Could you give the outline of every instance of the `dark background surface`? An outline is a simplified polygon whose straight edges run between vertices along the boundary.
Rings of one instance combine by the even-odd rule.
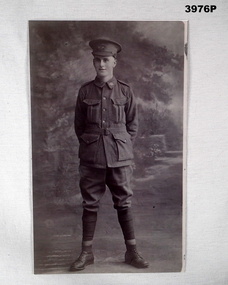
[[[135,194],[136,225],[138,229],[139,243],[144,239],[152,242],[158,224],[162,225],[160,229],[160,241],[167,219],[171,225],[169,243],[177,249],[173,263],[174,267],[165,266],[155,267],[157,271],[177,271],[181,270],[182,186],[182,181],[183,93],[184,26],[181,22],[44,22],[30,22],[30,55],[32,134],[33,156],[33,175],[35,266],[37,273],[49,273],[49,267],[45,266],[48,249],[53,249],[53,238],[59,235],[63,245],[68,245],[68,260],[61,263],[64,269],[71,258],[72,250],[80,248],[81,222],[81,200],[78,182],[78,160],[77,156],[78,144],[73,128],[74,110],[77,94],[81,84],[94,78],[95,74],[92,64],[92,58],[91,51],[88,45],[89,40],[102,36],[111,38],[121,43],[123,50],[118,58],[118,62],[115,72],[116,77],[131,84],[138,102],[140,123],[138,136],[135,143],[135,158],[133,186]],[[106,233],[102,232],[102,228],[106,228],[104,219],[100,229],[97,234],[108,242],[108,236],[122,238],[120,233],[117,229],[116,234],[110,230],[115,228],[115,213],[107,195],[101,205],[101,216],[111,215],[109,220],[111,227]],[[103,265],[107,272],[115,272],[115,267],[106,268],[104,264],[97,268],[97,272],[102,272]],[[71,223],[67,228],[57,222],[58,215],[64,220],[64,224]],[[55,250],[60,249],[60,256],[64,255],[60,245],[55,245]],[[104,242],[99,245],[105,245],[104,250],[108,253],[109,246]],[[168,248],[165,242],[158,252]],[[149,230],[147,223],[150,219],[153,224]],[[71,242],[65,242],[68,235]],[[151,260],[152,253],[146,257]],[[54,233],[58,228],[59,234]],[[102,256],[101,252],[97,254]]]

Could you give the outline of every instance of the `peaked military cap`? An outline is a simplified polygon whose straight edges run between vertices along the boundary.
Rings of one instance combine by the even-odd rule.
[[[97,39],[89,41],[89,44],[93,51],[92,53],[95,57],[95,55],[100,56],[113,56],[115,57],[117,53],[119,53],[121,50],[122,49],[120,44],[114,41],[107,39]]]

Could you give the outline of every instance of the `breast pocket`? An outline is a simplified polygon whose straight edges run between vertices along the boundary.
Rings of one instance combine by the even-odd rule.
[[[88,122],[95,123],[99,123],[100,121],[100,109],[101,101],[98,99],[84,99],[83,102],[87,107],[87,118]]]
[[[127,102],[126,98],[113,98],[111,99],[112,103],[112,119],[113,119],[115,123],[124,123],[126,122],[125,113],[125,106]]]

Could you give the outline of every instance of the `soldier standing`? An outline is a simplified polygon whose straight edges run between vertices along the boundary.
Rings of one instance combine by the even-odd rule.
[[[126,246],[125,262],[137,268],[144,268],[148,267],[148,263],[137,253],[131,205],[132,190],[130,186],[130,181],[132,173],[132,167],[133,151],[132,144],[137,133],[138,126],[137,107],[133,93],[129,85],[117,79],[113,75],[113,70],[117,63],[117,55],[121,50],[121,46],[116,42],[105,39],[91,40],[89,44],[92,49],[93,58],[93,62],[97,75],[94,80],[85,84],[80,88],[77,100],[75,112],[75,131],[80,143],[79,149],[80,167],[79,165],[80,179],[80,187],[83,200],[83,207],[82,224],[83,228],[82,241],[82,250],[80,255],[70,267],[70,271],[75,271],[82,270],[88,265],[94,263],[94,256],[92,250],[93,239],[97,218],[97,214],[100,200],[105,192],[107,185],[112,195],[114,207],[117,211],[118,218],[123,234]]]

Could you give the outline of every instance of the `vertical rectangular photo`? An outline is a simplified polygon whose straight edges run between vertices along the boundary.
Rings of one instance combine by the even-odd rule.
[[[187,36],[187,22],[183,21],[29,21],[29,46],[31,113],[32,173],[34,274],[47,274],[137,273],[180,272],[184,270],[185,251],[186,159],[186,104]]]

